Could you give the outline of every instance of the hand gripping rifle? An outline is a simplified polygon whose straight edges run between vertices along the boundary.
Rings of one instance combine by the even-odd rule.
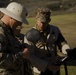
[[[61,66],[63,63],[65,71],[65,75],[68,75],[67,64],[65,63],[69,60],[73,60],[76,59],[76,48],[72,48],[74,49],[69,49],[65,50],[67,51],[67,56],[66,56],[63,58],[58,60],[55,64],[57,66]]]

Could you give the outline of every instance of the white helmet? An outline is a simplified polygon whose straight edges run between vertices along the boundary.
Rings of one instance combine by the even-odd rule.
[[[18,21],[22,22],[23,23],[28,24],[28,22],[25,17],[26,17],[27,12],[25,7],[20,4],[16,2],[14,2],[10,3],[6,8],[0,8],[0,11],[9,16],[17,20]]]

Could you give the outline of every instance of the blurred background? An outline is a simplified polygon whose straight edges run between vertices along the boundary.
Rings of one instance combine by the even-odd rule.
[[[28,12],[28,16],[26,17],[29,23],[29,25],[23,25],[23,27],[21,33],[25,34],[28,30],[36,24],[36,20],[35,18],[37,10],[38,7],[45,6],[49,7],[52,11],[52,14],[51,19],[52,19],[50,23],[50,24],[55,25],[59,27],[63,35],[67,41],[71,48],[72,48],[76,47],[76,0],[41,0],[43,1],[39,0],[0,0],[0,7],[6,7],[8,3],[9,4],[10,2],[14,2],[15,1],[20,3],[24,5],[25,5],[26,8]],[[74,60],[69,62],[71,63],[67,65],[69,66],[67,66],[68,68],[68,75],[76,75],[76,60]],[[64,67],[62,64],[61,69],[61,75],[65,75]],[[39,74],[34,74],[37,75]]]
[[[43,1],[39,0],[0,0],[0,7],[4,7],[9,3],[14,1],[19,2],[26,6],[27,9],[29,13],[28,12],[28,17],[32,17],[35,16],[37,8],[42,6],[46,6],[50,8],[52,11],[53,12],[52,15],[56,15],[60,14],[71,13],[76,12],[76,0],[41,0]]]

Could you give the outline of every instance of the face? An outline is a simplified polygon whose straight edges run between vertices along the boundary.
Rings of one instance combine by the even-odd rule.
[[[22,22],[20,22],[12,18],[10,20],[10,25],[15,35],[19,35],[21,31],[22,27]]]
[[[40,31],[41,31],[45,30],[48,25],[48,22],[42,22],[38,20],[37,21],[37,25]]]

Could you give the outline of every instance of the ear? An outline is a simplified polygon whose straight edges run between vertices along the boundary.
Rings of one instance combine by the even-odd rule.
[[[12,18],[10,16],[10,21],[12,21]]]
[[[49,18],[48,23],[51,21],[51,18]]]
[[[12,20],[12,18],[10,18],[10,23]]]
[[[36,18],[37,20],[38,16],[36,16]]]
[[[51,23],[51,19],[50,17],[50,21]]]

